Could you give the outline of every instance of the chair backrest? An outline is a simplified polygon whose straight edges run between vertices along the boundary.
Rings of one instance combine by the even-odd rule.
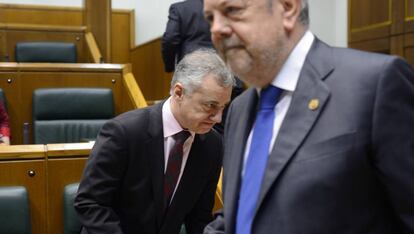
[[[41,62],[64,63],[76,63],[77,61],[76,45],[74,43],[58,42],[20,42],[16,44],[15,53],[16,62]]]
[[[26,188],[22,186],[0,186],[0,233],[15,234],[31,234],[31,226],[29,205],[28,194]]]
[[[76,194],[78,189],[79,183],[73,183],[73,184],[66,185],[64,189],[63,200],[63,216],[64,234],[79,234],[81,230],[81,225],[79,219],[73,206],[74,200]]]
[[[34,144],[61,143],[80,142],[87,140],[94,140],[103,124],[109,119],[114,116],[114,107],[112,90],[104,88],[56,88],[51,89],[38,89],[33,92],[33,110]]]

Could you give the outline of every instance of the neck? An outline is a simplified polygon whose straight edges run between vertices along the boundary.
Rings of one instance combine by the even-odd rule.
[[[170,101],[170,105],[171,111],[174,117],[183,129],[185,129],[184,124],[183,126],[183,121],[180,114],[179,107],[179,103],[177,103],[177,101],[173,98],[175,97],[171,97]]]

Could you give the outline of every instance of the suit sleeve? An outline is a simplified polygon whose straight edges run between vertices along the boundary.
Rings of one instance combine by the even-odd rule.
[[[185,222],[186,230],[188,234],[197,234],[202,233],[206,225],[213,220],[212,212],[217,185],[220,174],[222,162],[222,155],[223,151],[222,146],[222,142],[220,141],[216,151],[218,155],[215,155],[216,159],[213,165],[210,173],[208,177],[209,178],[203,191],[200,197],[191,212],[187,216]],[[207,155],[211,157],[213,155]]]
[[[87,233],[101,234],[105,233],[118,234],[122,234],[119,217],[114,211],[113,201],[119,189],[121,180],[127,164],[125,143],[126,139],[124,131],[120,124],[115,120],[111,120],[102,127],[85,168],[74,204],[76,210],[80,221]]]
[[[373,117],[373,131],[372,129],[374,163],[380,180],[383,184],[385,189],[402,227],[403,233],[414,233],[414,143],[413,131],[414,121],[414,72],[410,66],[402,60],[393,57],[389,63],[385,64],[381,77],[377,85],[376,96]]]
[[[175,68],[175,63],[178,52],[180,49],[181,44],[180,23],[180,18],[177,10],[175,4],[170,5],[168,20],[166,30],[162,38],[162,55],[166,72],[173,72]]]

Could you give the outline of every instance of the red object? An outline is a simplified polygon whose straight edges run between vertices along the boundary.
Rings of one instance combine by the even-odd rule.
[[[4,103],[0,103],[0,133],[1,135],[10,137],[10,131],[9,118],[6,110],[3,104]]]

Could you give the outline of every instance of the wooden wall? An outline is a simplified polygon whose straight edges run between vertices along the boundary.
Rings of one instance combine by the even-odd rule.
[[[83,14],[84,25],[88,28],[86,29],[93,34],[98,45],[101,53],[103,57],[102,58],[105,63],[110,63],[112,59],[111,58],[111,42],[112,44],[111,35],[111,19],[112,21],[111,12],[111,0],[83,0],[84,5]]]
[[[0,4],[0,26],[6,24],[19,25],[24,28],[28,25],[39,25],[37,26],[45,25],[46,29],[52,26],[66,26],[74,28],[78,28],[82,26],[84,21],[83,16],[83,12],[81,8],[67,7],[41,6],[6,4]],[[130,60],[129,54],[131,46],[131,42],[135,40],[134,21],[134,10],[112,10],[111,16],[112,20],[111,25],[112,29],[111,34],[111,49],[114,53],[111,54],[111,63],[125,63]],[[0,43],[5,37],[5,30],[4,27],[0,29]],[[13,47],[16,41],[17,40],[11,40],[6,44]],[[0,61],[5,61],[3,57],[0,57]],[[37,33],[41,35],[36,38],[42,37],[42,33]],[[0,53],[2,49],[0,45]]]
[[[170,85],[172,74],[164,72],[164,66],[161,54],[161,39],[159,38],[136,47],[131,50],[131,59],[132,69],[133,73],[145,96],[146,100],[160,100],[165,98],[169,96]]]
[[[130,49],[135,46],[135,20],[134,11],[126,10],[114,10],[112,12],[111,31],[112,29],[111,38],[111,58],[113,63],[117,63],[121,64],[130,63]],[[129,37],[125,35],[130,35]]]
[[[414,0],[348,0],[349,13],[349,47],[370,51],[388,54],[398,55],[407,59],[414,67]]]

